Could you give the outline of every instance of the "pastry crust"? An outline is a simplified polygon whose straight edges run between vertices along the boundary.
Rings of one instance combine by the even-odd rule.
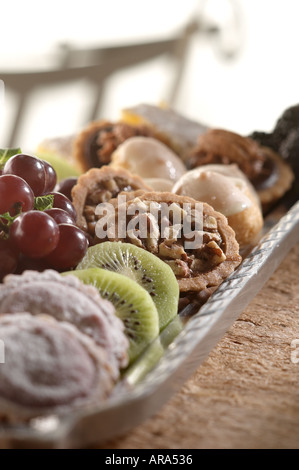
[[[54,318],[47,315],[33,316],[27,313],[0,315],[0,336],[5,344],[5,361],[0,368],[0,419],[12,422],[23,422],[35,417],[49,415],[70,413],[77,409],[105,400],[110,394],[114,386],[114,379],[110,369],[109,360],[104,349],[100,347],[89,337],[83,334],[74,326],[65,322],[57,322]]]
[[[122,122],[111,122],[107,120],[91,121],[82,131],[78,133],[74,141],[74,158],[83,173],[93,167],[98,168],[109,164],[111,160],[111,156],[118,146],[130,137],[141,136],[159,138],[155,131],[148,126],[144,125],[132,125]]]
[[[264,223],[263,216],[260,206],[257,202],[254,196],[250,190],[246,190],[246,194],[252,203],[251,205],[242,211],[227,217],[229,225],[233,228],[237,240],[242,251],[256,244],[261,234],[261,232]]]
[[[143,179],[136,175],[132,174],[125,169],[115,168],[108,166],[104,166],[101,168],[92,168],[84,174],[79,177],[77,183],[72,189],[72,202],[75,208],[77,215],[77,225],[86,232],[93,238],[95,237],[95,226],[97,221],[97,217],[95,213],[95,209],[98,204],[108,202],[111,198],[115,198],[122,191],[130,192],[139,189],[149,191],[153,189],[145,183]]]
[[[196,147],[194,147],[185,160],[186,166],[190,169],[203,165],[212,164],[226,164],[235,163],[251,182],[255,188],[260,199],[262,206],[264,212],[290,189],[294,178],[293,172],[287,163],[284,162],[281,157],[270,149],[266,147],[261,146],[251,138],[245,137],[233,132],[221,129],[211,129],[199,137]]]
[[[290,166],[284,161],[282,159],[279,154],[275,152],[271,149],[267,147],[262,147],[264,154],[275,163],[276,167],[277,175],[276,181],[272,184],[262,189],[258,189],[258,194],[262,204],[264,211],[266,211],[288,191],[291,187],[293,183],[294,179],[294,174]]]
[[[236,240],[234,231],[228,224],[226,217],[216,211],[209,205],[205,203],[200,203],[191,198],[166,192],[139,192],[128,193],[128,198],[124,205],[116,206],[114,217],[115,228],[113,236],[107,231],[107,238],[98,241],[102,242],[107,240],[129,242],[148,250],[167,263],[173,270],[177,278],[181,292],[195,292],[204,291],[212,287],[218,286],[225,278],[229,276],[240,263],[239,246]],[[147,218],[148,226],[152,224],[153,230],[139,236],[130,232],[129,228],[134,223],[135,210]],[[170,227],[162,233],[162,221],[165,215],[163,210],[169,208],[168,220]],[[188,217],[191,222],[191,231],[184,233],[184,224]],[[119,227],[124,225],[124,213],[126,218],[126,232],[119,236]],[[188,247],[187,241],[193,240],[200,236],[200,242]],[[200,229],[194,228],[197,215],[201,220],[197,219],[201,224]],[[153,208],[159,211],[154,220],[152,212]]]

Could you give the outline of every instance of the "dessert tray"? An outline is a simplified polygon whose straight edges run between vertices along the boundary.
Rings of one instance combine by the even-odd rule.
[[[153,362],[151,369],[144,374],[135,367],[136,377],[129,376],[119,383],[115,394],[105,402],[96,406],[90,406],[65,416],[49,416],[32,419],[27,425],[0,424],[0,448],[68,448],[85,447],[96,444],[104,446],[105,441],[125,433],[152,415],[180,388],[190,375],[205,359],[213,348],[276,269],[288,252],[299,240],[299,202],[288,201],[282,202],[265,219],[263,235],[259,242],[244,258],[237,270],[225,280],[195,315],[185,320],[180,332],[167,338],[167,329],[163,341],[164,353]],[[146,353],[150,356],[156,345],[155,341]]]
[[[0,223],[0,282],[0,299],[2,342],[7,348],[6,361],[2,359],[0,390],[0,448],[78,448],[104,445],[108,440],[122,435],[157,412],[199,366],[286,256],[287,252],[299,241],[299,210],[298,191],[299,105],[289,108],[278,121],[272,133],[256,132],[249,138],[224,129],[207,129],[167,109],[145,105],[126,110],[119,122],[100,121],[91,123],[69,141],[67,156],[79,173],[69,178],[57,177],[55,170],[45,158],[22,154],[20,149],[0,149]],[[45,142],[41,148],[60,158],[60,163],[67,161],[60,145],[52,152]]]

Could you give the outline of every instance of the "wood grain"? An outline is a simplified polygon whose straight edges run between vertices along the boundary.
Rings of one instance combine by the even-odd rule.
[[[107,449],[221,449],[299,448],[299,363],[295,362],[297,352],[292,346],[292,340],[299,340],[299,243],[289,253],[283,262],[253,301],[248,306],[204,362],[176,395],[153,417],[140,425],[124,436],[106,443],[100,447]],[[299,343],[297,347],[299,360]]]

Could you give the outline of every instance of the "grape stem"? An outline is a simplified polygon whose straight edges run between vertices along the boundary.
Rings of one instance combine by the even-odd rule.
[[[17,210],[17,214],[15,216],[11,216],[8,212],[4,212],[6,213],[0,215],[0,238],[8,238],[9,234],[9,229],[14,220],[20,215],[22,211],[20,203],[16,203],[13,207]]]
[[[5,149],[0,149],[0,170],[2,170],[5,165],[6,162],[13,156],[19,153],[21,153],[21,149],[19,148],[7,148]]]

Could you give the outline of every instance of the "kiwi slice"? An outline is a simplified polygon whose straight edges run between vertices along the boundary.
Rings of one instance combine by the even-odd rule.
[[[147,291],[130,279],[120,274],[97,268],[87,268],[89,269],[76,270],[63,273],[61,275],[67,275],[71,274],[77,276],[83,283],[95,286],[99,291],[102,297],[112,302],[116,311],[116,315],[124,322],[125,331],[130,343],[128,354],[130,364],[137,358],[150,342],[152,342],[159,334],[159,317],[154,303]]]
[[[169,346],[183,329],[184,323],[178,314],[164,329],[154,341],[149,344],[133,364],[127,368],[122,377],[129,385],[135,385],[142,381],[147,374],[156,366],[165,353]]]
[[[121,274],[135,281],[147,291],[152,298],[156,306],[159,317],[159,325],[161,330],[176,316],[178,311],[179,289],[177,280],[171,268],[156,256],[149,252],[141,248],[129,243],[119,242],[111,242],[107,241],[90,247],[82,260],[76,269],[83,269],[91,267],[98,267]]]

